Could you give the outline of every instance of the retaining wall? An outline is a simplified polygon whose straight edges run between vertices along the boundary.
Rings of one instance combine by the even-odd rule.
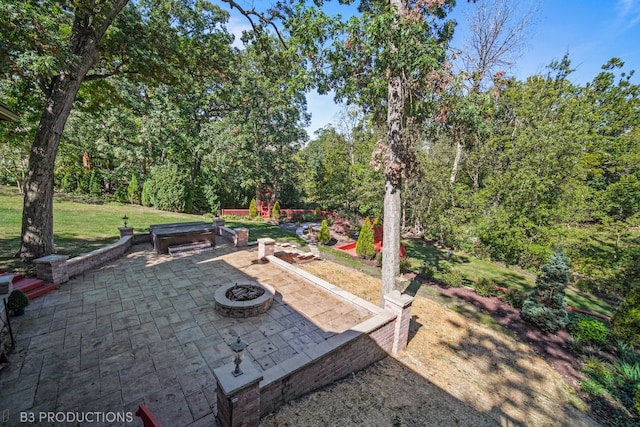
[[[133,245],[134,238],[131,234],[120,238],[117,242],[67,260],[65,255],[52,255],[34,260],[36,264],[36,275],[40,279],[57,284],[65,283],[69,278],[82,273],[87,270],[105,263],[121,256]]]

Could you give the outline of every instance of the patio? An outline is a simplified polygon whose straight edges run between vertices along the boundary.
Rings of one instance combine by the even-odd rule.
[[[12,319],[18,347],[10,357],[11,362],[0,374],[0,410],[9,409],[10,424],[18,424],[21,411],[38,417],[40,413],[53,412],[132,414],[140,403],[144,403],[165,426],[215,426],[216,386],[212,370],[232,361],[232,352],[229,345],[238,335],[249,344],[245,361],[266,370],[372,317],[369,311],[340,300],[269,263],[257,262],[257,249],[236,250],[232,245],[223,243],[211,251],[183,254],[172,257],[156,254],[148,244],[134,246],[123,257],[75,277],[54,292],[33,301],[24,316]],[[224,318],[214,310],[213,294],[220,285],[237,280],[256,280],[274,287],[278,293],[271,309],[265,314],[245,319]],[[103,425],[141,425],[135,416],[133,422],[107,423]]]

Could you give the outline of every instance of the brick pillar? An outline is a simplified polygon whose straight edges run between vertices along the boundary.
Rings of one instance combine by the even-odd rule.
[[[126,236],[133,236],[134,232],[134,231],[133,227],[118,227],[120,235],[120,238],[122,238]]]
[[[0,295],[9,294],[10,294],[13,289],[13,281],[14,275],[10,274],[6,274],[4,275],[0,275]],[[0,335],[2,334],[1,327],[0,329]],[[0,321],[2,321],[2,319],[0,316]],[[0,308],[4,309],[3,306]],[[1,300],[0,304],[2,304]]]
[[[261,238],[257,239],[258,245],[258,259],[261,260],[268,256],[274,255],[275,244],[275,240],[271,238]]]
[[[69,280],[69,276],[67,266],[68,255],[63,255],[54,254],[39,258],[33,261],[36,265],[36,278],[57,284],[65,283]]]
[[[215,234],[222,236],[222,230],[219,228],[224,227],[225,223],[225,219],[223,218],[214,218],[213,221],[213,225],[215,228]]]
[[[249,231],[247,228],[236,228],[238,229],[234,229],[234,230],[236,234],[236,239],[235,246],[238,247],[245,247],[248,245],[248,241]]]
[[[396,290],[389,293],[384,296],[384,309],[391,311],[397,315],[395,323],[394,338],[392,352],[394,354],[404,350],[407,346],[411,316],[411,306],[414,298],[409,295],[403,294]]]
[[[240,368],[245,372],[237,377],[233,376],[232,372],[236,366],[232,363],[228,364],[218,368],[213,371],[217,384],[216,390],[217,398],[217,412],[216,419],[221,427],[251,427],[259,425],[260,417],[260,389],[259,384],[263,377],[260,372],[258,372],[246,362]]]

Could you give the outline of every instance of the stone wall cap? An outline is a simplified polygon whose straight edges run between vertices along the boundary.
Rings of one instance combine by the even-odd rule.
[[[384,300],[402,307],[406,307],[412,303],[415,298],[407,294],[401,294],[399,290],[395,290],[383,296]]]
[[[68,259],[69,255],[56,254],[52,254],[47,256],[36,259],[32,262],[37,263],[51,263],[64,261]]]
[[[6,283],[11,284],[15,275],[11,274],[6,274],[4,275],[0,275],[0,283]]]
[[[232,372],[235,370],[235,363],[229,363],[218,368],[214,369],[213,373],[218,384],[226,396],[230,396],[245,388],[246,388],[259,382],[264,378],[262,372],[258,372],[252,364],[245,361],[240,367],[244,374],[235,377]]]
[[[271,238],[261,238],[257,239],[258,244],[259,243],[268,244],[275,244],[275,239]]]

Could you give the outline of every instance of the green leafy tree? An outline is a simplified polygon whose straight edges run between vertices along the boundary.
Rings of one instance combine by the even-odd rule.
[[[25,193],[20,257],[26,261],[53,253],[53,200],[54,168],[60,142],[66,123],[83,83],[93,81],[103,89],[108,86],[109,80],[96,81],[117,75],[135,76],[137,80],[155,81],[176,79],[179,70],[191,58],[182,54],[180,47],[183,41],[196,33],[213,37],[221,31],[216,27],[227,15],[218,8],[206,2],[188,2],[179,0],[141,1],[118,0],[98,2],[92,0],[64,1],[45,0],[41,2],[0,2],[0,27],[4,42],[0,53],[4,59],[0,70],[2,77],[18,80],[29,86],[31,90],[40,90],[46,102],[41,102],[41,114],[30,151],[29,162],[24,181]],[[204,20],[215,20],[212,26],[200,25]],[[101,95],[109,92],[95,91]]]
[[[201,135],[210,148],[209,157],[219,175],[224,177],[223,186],[230,187],[244,196],[255,197],[257,201],[262,199],[262,189],[270,188],[269,204],[279,200],[284,203],[289,202],[281,196],[283,189],[295,187],[297,175],[296,154],[307,137],[304,127],[308,121],[304,88],[300,87],[295,77],[302,72],[301,59],[294,57],[273,38],[265,36],[247,45],[246,49],[237,56],[235,67],[234,82],[225,94],[227,111],[223,118],[211,121],[204,126]]]
[[[249,205],[249,217],[251,218],[255,218],[258,216],[258,212],[257,205],[255,197],[254,199],[251,199],[251,201]]]
[[[154,207],[162,210],[182,212],[189,212],[192,206],[190,186],[188,174],[184,171],[180,170],[176,164],[167,164],[156,166],[152,169],[150,176],[144,184],[148,184],[148,194],[149,200]]]
[[[356,245],[356,252],[359,257],[367,259],[372,259],[375,255],[374,237],[370,219],[367,216],[364,221],[357,240]]]
[[[138,182],[137,175],[133,173],[131,179],[127,188],[127,192],[130,203],[135,204],[140,204],[141,200],[141,190]]]
[[[245,11],[232,0],[224,1],[250,17],[260,16],[262,28],[273,26],[279,35],[273,20],[281,17],[294,42],[288,48],[300,51],[300,57],[307,58],[320,91],[334,90],[338,99],[359,105],[372,115],[374,121],[386,127],[386,141],[377,147],[377,164],[384,175],[384,230],[385,240],[382,273],[382,296],[398,287],[396,280],[400,272],[399,261],[402,182],[413,163],[419,130],[424,122],[433,116],[432,106],[448,73],[444,71],[448,42],[452,36],[455,23],[444,19],[455,3],[451,0],[427,2],[409,2],[405,0],[376,1],[362,1],[359,8],[360,14],[349,19],[346,23],[337,18],[331,18],[316,7],[299,4],[292,7],[284,1],[265,15],[256,14],[255,10]]]
[[[626,257],[618,273],[617,281],[620,282],[618,294],[622,295],[624,299],[612,319],[611,325],[615,335],[632,345],[636,346],[640,345],[640,250],[637,248]]]
[[[321,226],[317,237],[319,241],[323,244],[327,244],[331,239],[331,235],[327,220],[325,219],[323,220],[322,221]]]
[[[521,310],[521,318],[534,324],[545,332],[553,333],[565,327],[569,322],[568,314],[566,310],[565,293],[565,289],[569,279],[569,266],[570,260],[564,254],[563,250],[557,250],[551,257],[548,263],[542,267],[542,272],[537,278],[534,290],[530,293]]]

